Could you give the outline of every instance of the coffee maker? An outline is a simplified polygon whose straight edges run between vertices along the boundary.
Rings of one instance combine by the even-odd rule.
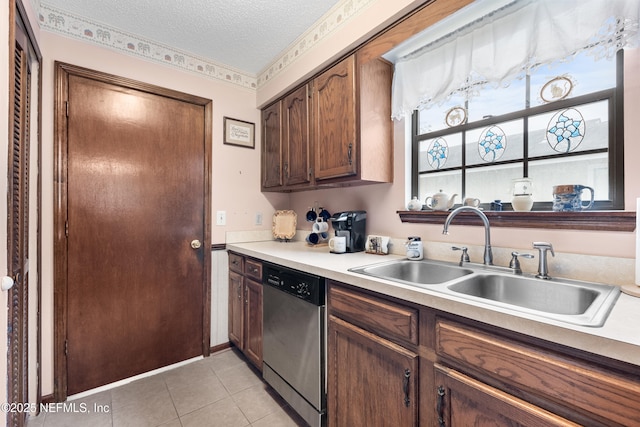
[[[330,219],[336,236],[346,236],[346,252],[360,252],[365,250],[366,234],[366,211],[346,211],[344,212],[335,213]]]

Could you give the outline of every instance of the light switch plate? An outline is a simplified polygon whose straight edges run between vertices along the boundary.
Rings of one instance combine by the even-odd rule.
[[[216,214],[216,225],[221,226],[226,225],[226,211],[217,211]]]

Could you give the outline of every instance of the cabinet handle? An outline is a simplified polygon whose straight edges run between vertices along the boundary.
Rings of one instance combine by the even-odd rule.
[[[349,143],[348,150],[348,161],[349,165],[352,165],[352,157],[353,143]]]
[[[438,397],[437,406],[438,423],[439,427],[445,427],[446,425],[444,419],[445,392],[445,390],[443,386],[439,386],[437,390]]]
[[[405,369],[404,374],[403,386],[404,394],[404,403],[405,407],[410,407],[409,388],[411,372],[409,369]]]
[[[288,166],[288,162],[285,162],[284,165],[283,170],[284,168],[284,176],[288,178],[289,178]]]
[[[239,284],[237,287],[237,295],[239,300],[242,300],[242,288]]]

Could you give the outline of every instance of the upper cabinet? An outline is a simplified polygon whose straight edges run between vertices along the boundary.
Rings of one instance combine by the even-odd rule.
[[[356,175],[358,169],[356,165],[356,159],[358,151],[356,144],[357,138],[356,83],[355,56],[350,56],[323,73],[314,80],[312,96],[313,102],[313,126],[315,146],[315,179],[320,180]]]
[[[283,186],[282,161],[282,103],[278,102],[262,110],[261,120],[262,132],[262,152],[261,156],[262,160],[261,169],[263,191],[267,191],[271,189],[278,189]]]
[[[262,163],[262,191],[290,191],[381,182],[393,182],[393,146],[391,112],[391,95],[392,65],[388,62],[378,58],[361,62],[357,53],[339,62],[262,111],[263,140]]]
[[[262,133],[263,137],[262,150],[262,181],[261,185],[263,191],[290,191],[294,189],[305,189],[310,187],[312,182],[311,151],[309,101],[309,85],[304,85],[277,102],[262,110]]]
[[[284,98],[283,102],[283,171],[285,184],[287,187],[299,185],[307,185],[311,183],[311,165],[310,161],[311,151],[309,122],[310,118],[309,111],[309,87],[306,85],[299,88],[289,95]]]

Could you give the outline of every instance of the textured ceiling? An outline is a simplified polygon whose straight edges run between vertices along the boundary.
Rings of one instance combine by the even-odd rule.
[[[169,46],[254,75],[258,74],[318,20],[341,0],[121,0],[42,0],[41,3],[108,26]]]

